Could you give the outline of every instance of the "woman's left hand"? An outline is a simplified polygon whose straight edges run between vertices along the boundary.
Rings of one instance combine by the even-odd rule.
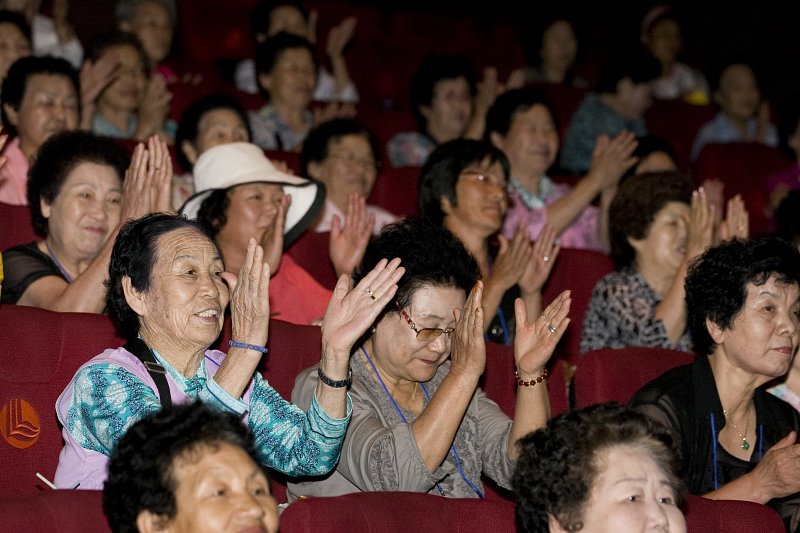
[[[149,138],[147,143],[149,156],[148,163],[148,172],[153,174],[152,183],[155,193],[153,197],[154,204],[152,207],[154,212],[164,212],[175,213],[172,204],[172,162],[166,142],[156,135],[154,135]]]
[[[375,223],[375,215],[367,213],[365,200],[359,193],[350,193],[348,197],[348,202],[343,223],[338,215],[334,215],[331,226],[329,246],[329,255],[335,269],[337,276],[344,274],[350,275],[362,259],[373,230]]]
[[[250,238],[247,247],[247,251],[239,275],[228,272],[222,273],[222,277],[229,284],[231,291],[230,305],[232,320],[232,338],[239,342],[265,347],[268,335],[269,309],[269,291],[270,265],[264,261],[264,249],[259,246],[254,238]]]
[[[540,292],[542,287],[548,278],[558,255],[560,248],[557,242],[555,229],[551,224],[546,223],[541,230],[533,246],[532,255],[518,283],[521,291],[524,295]]]
[[[726,217],[720,225],[719,232],[720,240],[722,241],[734,238],[748,239],[749,235],[749,214],[740,195],[739,194],[727,201],[726,213]]]
[[[400,265],[400,259],[396,258],[390,261],[383,259],[353,288],[351,276],[344,275],[340,276],[326,310],[321,327],[324,360],[326,356],[334,354],[345,359],[345,369],[353,345],[374,322],[384,307],[392,301],[397,289],[397,283],[406,270]]]
[[[567,317],[570,308],[571,298],[569,291],[564,291],[545,309],[541,315],[531,322],[527,316],[526,308],[523,301],[518,298],[515,302],[516,324],[516,333],[514,343],[514,353],[517,367],[520,378],[524,380],[531,380],[541,376],[546,365],[571,320]]]

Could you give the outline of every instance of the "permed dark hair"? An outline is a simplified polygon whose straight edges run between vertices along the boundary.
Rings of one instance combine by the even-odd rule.
[[[644,48],[640,43],[625,46],[611,54],[603,68],[594,89],[595,93],[608,94],[617,94],[617,86],[619,82],[627,78],[634,84],[648,83],[660,77],[661,73],[660,63],[651,55]]]
[[[557,116],[554,109],[542,90],[528,87],[506,91],[497,97],[494,103],[487,112],[485,134],[485,140],[491,140],[491,133],[497,133],[502,136],[506,136],[510,129],[515,115],[526,111],[535,105],[542,105],[548,110],[555,126],[558,127]]]
[[[547,426],[528,435],[519,442],[520,454],[513,480],[514,491],[517,497],[516,516],[519,531],[526,533],[546,533],[550,531],[548,521],[551,515],[569,532],[583,529],[583,512],[596,479],[603,469],[602,458],[604,452],[616,446],[631,446],[646,452],[665,473],[678,503],[683,499],[685,490],[680,473],[680,454],[670,432],[640,412],[615,403],[606,403],[564,413],[552,419]]]
[[[252,13],[250,30],[253,41],[257,46],[259,42],[259,37],[265,38],[271,24],[271,17],[274,10],[280,7],[290,7],[298,10],[304,20],[308,21],[309,12],[299,0],[262,0],[257,4]]]
[[[692,187],[688,178],[679,172],[671,171],[638,174],[629,178],[620,186],[609,208],[609,228],[611,247],[611,255],[618,270],[633,265],[637,254],[627,239],[642,239],[646,237],[653,221],[658,213],[667,203],[674,202],[691,204]]]
[[[63,76],[69,80],[75,92],[75,96],[78,107],[78,112],[80,116],[80,84],[77,72],[70,63],[62,59],[49,56],[38,57],[34,56],[28,56],[17,60],[10,68],[2,84],[2,92],[0,92],[0,100],[3,104],[0,108],[0,120],[2,120],[3,127],[11,138],[18,136],[18,130],[11,122],[6,111],[6,105],[18,112],[26,92],[28,83],[31,77],[38,74]]]
[[[317,66],[316,59],[313,47],[309,41],[303,37],[285,32],[281,32],[268,38],[258,45],[256,51],[256,74],[271,74],[276,64],[280,57],[286,50],[291,49],[300,48],[308,50],[314,63],[315,71]]]
[[[309,132],[304,142],[300,156],[301,164],[301,175],[308,177],[308,166],[312,163],[322,163],[328,156],[331,143],[339,140],[343,137],[352,135],[361,136],[367,140],[377,165],[376,170],[380,169],[380,147],[376,138],[365,128],[353,119],[341,118],[324,122]]]
[[[708,355],[713,352],[716,345],[709,333],[706,322],[710,321],[723,329],[729,329],[745,304],[748,284],[762,285],[775,275],[779,283],[800,285],[800,252],[783,240],[773,237],[750,240],[732,239],[707,250],[690,266],[685,283],[685,289],[688,312],[688,325],[691,332],[695,352],[699,355]]]
[[[444,219],[444,213],[441,208],[441,200],[446,197],[453,206],[457,206],[456,187],[461,172],[472,165],[479,164],[488,159],[490,164],[500,163],[503,168],[504,177],[507,181],[510,174],[510,165],[505,155],[498,149],[488,142],[464,139],[457,139],[439,145],[431,154],[422,169],[418,189],[418,198],[420,213],[441,225]]]
[[[184,170],[191,171],[193,166],[185,154],[182,145],[186,141],[195,146],[198,137],[200,120],[209,112],[221,109],[229,110],[235,113],[246,128],[248,141],[252,138],[252,134],[247,116],[241,104],[233,97],[224,93],[215,93],[203,97],[195,101],[186,108],[181,115],[175,139],[175,146],[179,163]]]
[[[427,132],[427,121],[420,111],[420,107],[428,106],[432,103],[435,87],[438,82],[445,80],[454,80],[460,78],[465,78],[472,96],[476,95],[476,75],[474,67],[468,59],[462,56],[444,55],[431,55],[424,59],[419,69],[412,78],[410,88],[410,101],[419,132]]]
[[[176,492],[177,486],[173,474],[177,459],[192,458],[208,450],[215,451],[223,444],[231,445],[242,450],[263,470],[258,460],[253,438],[238,416],[196,402],[154,412],[131,426],[112,452],[103,491],[103,508],[112,531],[116,533],[137,533],[136,519],[140,512],[147,511],[169,520],[175,517],[177,512]]]
[[[386,226],[368,245],[361,263],[353,275],[354,286],[383,258],[389,259],[400,258],[405,272],[399,281],[395,299],[402,307],[408,306],[415,292],[422,287],[427,285],[458,288],[468,294],[480,276],[477,263],[473,257],[464,247],[460,240],[439,224],[427,218],[414,216]],[[374,323],[378,323],[388,312],[398,312],[393,302],[386,305]]]
[[[125,276],[130,277],[132,287],[140,292],[148,291],[152,282],[152,270],[158,255],[157,244],[160,237],[173,231],[184,229],[194,230],[214,241],[207,231],[197,222],[184,217],[165,213],[151,213],[140,218],[127,221],[120,230],[113,247],[108,269],[110,278],[104,283],[107,289],[106,302],[108,311],[120,334],[128,340],[136,337],[139,327],[139,317],[129,306],[125,297],[122,281]]]
[[[107,138],[99,137],[87,131],[67,131],[51,136],[40,148],[37,156],[29,170],[27,188],[27,198],[35,232],[46,237],[48,233],[48,219],[43,216],[41,208],[41,200],[50,205],[55,200],[71,172],[81,163],[93,163],[113,167],[121,183],[124,179],[126,170],[130,162],[130,154],[117,142]]]
[[[219,232],[227,224],[227,210],[230,204],[229,192],[233,189],[216,189],[211,192],[202,202],[198,210],[197,219],[198,223],[215,239]]]

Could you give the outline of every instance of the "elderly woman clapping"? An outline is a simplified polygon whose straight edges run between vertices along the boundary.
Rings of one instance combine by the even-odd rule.
[[[2,302],[61,311],[102,313],[106,304],[103,282],[107,276],[109,257],[119,226],[128,219],[140,217],[151,212],[169,210],[171,163],[166,145],[155,137],[137,146],[132,158],[115,142],[81,131],[57,133],[43,144],[29,173],[27,193],[35,231],[45,236],[44,240],[13,247],[5,252],[7,281]]]
[[[110,314],[129,341],[124,347],[106,350],[81,367],[56,403],[65,441],[55,478],[59,487],[101,488],[109,454],[126,430],[145,415],[162,407],[199,399],[222,410],[240,414],[254,434],[261,463],[291,475],[323,474],[335,466],[351,410],[345,389],[349,383],[348,362],[351,347],[379,313],[370,296],[387,303],[394,295],[396,280],[403,274],[398,261],[381,261],[352,292],[344,276],[337,286],[322,326],[323,352],[318,370],[320,379],[306,413],[284,400],[255,370],[266,348],[269,316],[268,292],[269,270],[262,248],[251,239],[238,277],[226,271],[219,250],[196,222],[165,214],[153,214],[131,222],[122,228],[115,244],[109,268],[108,299]],[[227,303],[231,302],[232,338],[228,355],[208,348],[219,336]],[[363,288],[371,287],[371,296]]]
[[[748,237],[748,214],[740,197],[735,197],[728,202],[726,220],[716,229],[714,211],[703,187],[693,192],[687,178],[674,170],[636,175],[624,181],[612,202],[609,215],[612,255],[617,269],[600,280],[595,287],[585,316],[581,341],[581,351],[632,346],[651,346],[688,351],[692,346],[687,329],[684,285],[688,264],[713,243],[718,229],[719,238]]]
[[[458,497],[483,497],[480,474],[484,473],[508,489],[518,450],[515,443],[525,434],[546,424],[549,413],[545,365],[568,324],[569,294],[563,293],[530,323],[522,299],[516,301],[517,329],[514,348],[518,388],[514,420],[510,419],[477,387],[486,359],[481,302],[483,288],[475,261],[456,237],[436,223],[413,218],[387,226],[369,246],[356,277],[365,290],[380,294],[367,271],[384,257],[400,256],[406,271],[399,283],[395,299],[376,299],[370,305],[379,309],[376,320],[351,356],[353,413],[336,471],[327,477],[289,485],[290,499],[302,495],[335,495],[363,491],[411,491]],[[316,372],[311,368],[299,376],[292,396],[300,405],[309,405],[319,384]]]

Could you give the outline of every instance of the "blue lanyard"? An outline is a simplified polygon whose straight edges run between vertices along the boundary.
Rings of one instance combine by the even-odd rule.
[[[361,351],[373,370],[376,377],[404,424],[408,424],[407,420],[398,404],[397,404],[377,370],[373,362],[365,350],[361,345]],[[454,457],[458,471],[463,480],[469,485],[479,498],[484,499],[483,493],[476,487],[474,483],[469,480],[463,471],[460,459],[453,443],[450,447]],[[430,401],[430,396],[424,384],[420,383],[428,404]],[[441,496],[445,496],[444,492],[439,483],[437,481],[436,486]]]

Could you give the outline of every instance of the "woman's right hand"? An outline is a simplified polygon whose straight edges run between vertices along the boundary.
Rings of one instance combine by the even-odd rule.
[[[714,227],[714,206],[709,204],[704,190],[702,187],[693,192],[691,203],[687,233],[686,252],[685,256],[687,263],[700,255],[713,243]]]
[[[631,132],[625,130],[612,139],[605,135],[599,136],[596,142],[588,175],[597,180],[597,185],[600,190],[616,186],[623,174],[639,160],[632,155],[639,143]]]
[[[455,309],[456,326],[451,335],[451,362],[450,373],[460,373],[478,379],[484,370],[486,361],[486,349],[484,335],[484,315],[482,305],[483,282],[477,281],[470,293],[464,306],[463,310]]]
[[[147,138],[162,131],[164,123],[169,112],[172,95],[167,88],[163,77],[158,74],[153,74],[148,81],[145,91],[145,95],[137,113],[138,121],[135,137],[139,139]]]
[[[337,354],[347,360],[354,344],[374,322],[384,307],[392,301],[397,289],[397,283],[406,270],[400,264],[400,259],[396,258],[390,261],[383,259],[353,288],[352,279],[349,275],[340,275],[323,319],[321,329],[323,349],[323,358],[328,354]]]

